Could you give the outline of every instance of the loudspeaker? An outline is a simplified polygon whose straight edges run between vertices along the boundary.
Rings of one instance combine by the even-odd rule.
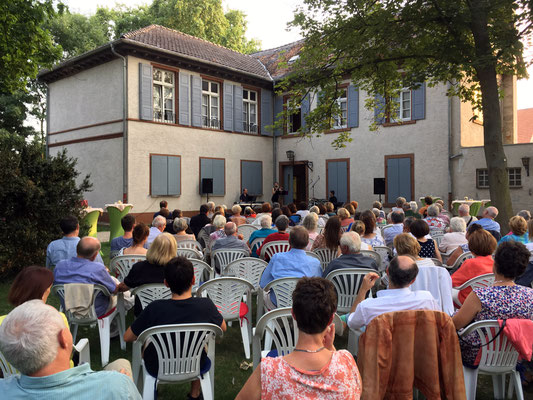
[[[212,194],[213,192],[213,179],[211,178],[203,178],[202,181],[202,194]]]
[[[384,194],[385,194],[385,178],[374,178],[374,194],[379,194],[377,195]]]

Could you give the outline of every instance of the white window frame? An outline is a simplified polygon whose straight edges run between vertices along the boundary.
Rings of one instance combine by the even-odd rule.
[[[333,120],[332,129],[342,129],[347,128],[347,119],[348,115],[347,104],[348,97],[347,88],[344,88],[344,95],[336,99],[337,104],[341,112],[340,117],[339,115],[333,116]],[[344,104],[344,109],[342,108]]]
[[[249,133],[257,133],[258,131],[257,121],[258,111],[258,106],[257,102],[258,96],[258,92],[253,90],[243,89],[243,131]],[[253,119],[250,111],[253,106],[255,106],[255,112]],[[255,93],[255,100],[251,100],[251,93]]]
[[[521,188],[522,186],[521,171],[521,167],[509,167],[507,169],[509,184],[509,188]],[[476,187],[480,189],[489,189],[488,178],[488,169],[484,168],[485,169],[476,169]]]
[[[407,121],[412,121],[412,91],[409,89],[403,88],[400,92],[398,97],[392,98],[393,105],[396,111],[396,114],[394,120],[390,122]],[[408,111],[408,115],[404,116],[404,112]],[[409,105],[406,108],[406,102]]]
[[[175,72],[159,68],[153,68],[152,80],[153,90],[153,96],[152,100],[153,104],[153,120],[158,122],[175,123],[175,113],[176,89],[175,91],[176,76]],[[165,88],[170,88],[172,94],[171,103],[171,107],[167,107],[165,96]],[[167,74],[172,77],[172,83],[165,82],[165,77]],[[156,108],[156,93],[161,93],[158,106]],[[156,75],[159,71],[161,74],[162,80],[156,80]],[[167,118],[168,115],[171,118]]]
[[[202,79],[202,126],[205,128],[216,129],[220,129],[221,123],[220,119],[221,99],[220,93],[221,91],[221,84],[217,82],[206,79]],[[217,115],[213,115],[213,104],[215,98],[217,99],[216,114]],[[208,90],[204,90],[204,82],[208,82]],[[212,91],[213,85],[217,85],[217,92]]]

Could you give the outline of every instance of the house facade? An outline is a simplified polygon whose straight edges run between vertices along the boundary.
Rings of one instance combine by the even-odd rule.
[[[317,104],[312,95],[303,100],[299,112],[291,116],[291,124],[272,133],[267,127],[273,124],[275,117],[291,99],[274,94],[274,84],[287,73],[287,66],[303,44],[299,42],[250,55],[244,55],[194,37],[154,25],[124,35],[119,39],[40,74],[40,79],[48,84],[48,152],[53,155],[65,148],[69,155],[77,158],[80,175],[90,174],[94,189],[85,196],[94,208],[120,200],[134,204],[134,213],[148,217],[159,208],[159,201],[166,199],[170,209],[178,208],[192,215],[207,198],[202,183],[211,179],[210,200],[232,206],[244,187],[259,200],[270,201],[272,183],[278,181],[288,192],[285,202],[327,198],[328,192],[334,189],[339,201],[356,200],[366,209],[378,196],[374,191],[374,184],[384,184],[383,202],[390,203],[399,195],[413,200],[430,193],[445,199],[469,197],[487,198],[483,170],[485,166],[482,143],[482,126],[471,121],[472,111],[468,104],[446,96],[446,86],[427,87],[423,82],[417,90],[404,90],[399,97],[401,123],[384,120],[377,132],[369,130],[375,114],[364,107],[366,94],[347,81],[343,86],[345,93],[338,101],[342,111],[331,130],[309,140],[289,132],[305,124],[305,115]],[[527,208],[531,201],[532,179],[520,168],[520,186],[512,191],[515,209]],[[533,144],[509,145],[505,148],[514,177],[524,155],[533,154]],[[330,144],[340,132],[350,130],[352,142],[337,151]]]

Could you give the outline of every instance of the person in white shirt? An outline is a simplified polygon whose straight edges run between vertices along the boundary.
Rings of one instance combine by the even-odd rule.
[[[415,280],[418,273],[418,267],[414,259],[409,256],[398,256],[392,259],[386,271],[389,281],[389,289],[377,291],[377,298],[369,298],[365,300],[367,293],[374,285],[380,276],[373,272],[368,273],[364,278],[353,305],[350,313],[347,318],[347,323],[350,328],[355,330],[366,326],[376,317],[382,314],[389,312],[408,310],[418,310],[423,309],[440,311],[441,309],[438,303],[433,297],[429,291],[422,290],[416,291],[411,291],[409,287]]]
[[[153,219],[152,226],[149,231],[149,235],[147,241],[147,242],[148,248],[158,235],[159,235],[165,230],[166,224],[166,218],[160,215]]]
[[[450,222],[449,233],[445,233],[441,241],[439,246],[439,250],[443,253],[448,253],[453,251],[459,246],[464,244],[468,242],[465,236],[466,232],[466,223],[464,219],[460,217],[453,217]]]

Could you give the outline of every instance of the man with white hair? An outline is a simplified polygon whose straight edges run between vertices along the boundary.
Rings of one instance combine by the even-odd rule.
[[[224,227],[225,236],[215,241],[212,246],[211,250],[213,251],[221,249],[235,249],[242,250],[246,251],[249,256],[249,249],[246,243],[237,236],[237,225],[233,222],[227,222]],[[220,273],[220,268],[217,261],[217,263],[215,266],[218,272]]]
[[[276,230],[272,229],[272,219],[270,215],[265,215],[260,218],[260,223],[261,229],[255,230],[250,236],[248,241],[248,245],[252,252],[252,257],[259,257],[256,252],[259,246],[254,245],[254,248],[252,248],[252,244],[255,239],[261,238],[265,238],[269,235],[276,232]]]
[[[0,327],[0,350],[9,363],[22,374],[6,379],[0,379],[0,392],[2,398],[13,400],[33,398],[90,400],[101,399],[142,399],[131,378],[131,367],[129,361],[122,359],[117,360],[106,367],[105,371],[93,372],[87,363],[70,369],[70,358],[73,346],[73,338],[60,313],[52,307],[45,304],[40,300],[32,300],[22,304],[9,313]]]
[[[147,246],[149,247],[158,235],[160,235],[165,229],[167,221],[165,217],[160,215],[156,217],[155,217],[152,222],[152,226],[149,231],[149,235],[147,241]]]
[[[482,218],[476,222],[486,230],[500,233],[500,227],[499,223],[494,220],[498,214],[498,210],[495,206],[490,206],[483,211]]]
[[[467,227],[468,227],[474,222],[478,220],[477,217],[473,216],[470,215],[470,206],[464,203],[459,206],[458,210],[458,214],[460,218],[462,218],[465,222]]]
[[[466,224],[463,218],[459,217],[453,217],[450,222],[449,233],[445,233],[443,237],[439,246],[439,250],[443,253],[447,253],[453,251],[458,247],[468,242],[465,236],[466,232]]]
[[[342,254],[341,256],[331,261],[323,274],[324,279],[330,272],[340,269],[347,268],[367,268],[373,270],[378,271],[378,266],[376,262],[373,258],[365,256],[360,253],[361,243],[360,235],[355,232],[351,231],[342,234],[340,241],[340,247]]]

